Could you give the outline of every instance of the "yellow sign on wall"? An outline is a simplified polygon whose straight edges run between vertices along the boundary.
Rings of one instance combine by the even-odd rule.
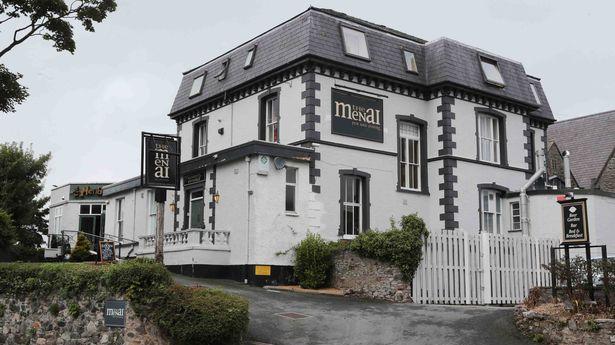
[[[270,276],[271,274],[271,266],[262,266],[257,265],[256,267],[255,265],[255,275],[260,276]]]

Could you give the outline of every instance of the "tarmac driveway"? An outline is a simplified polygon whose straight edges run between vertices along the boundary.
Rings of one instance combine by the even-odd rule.
[[[174,274],[175,281],[184,285],[200,285],[224,290],[230,293],[245,297],[250,303],[250,315],[249,336],[252,341],[276,345],[317,344],[367,344],[372,345],[387,344],[466,344],[470,345],[489,344],[503,345],[512,344],[532,344],[517,331],[512,322],[512,308],[473,306],[445,306],[410,304],[398,304],[343,297],[301,294],[290,292],[279,292],[245,285],[234,281],[201,279]],[[285,316],[278,315],[281,313],[292,313]]]

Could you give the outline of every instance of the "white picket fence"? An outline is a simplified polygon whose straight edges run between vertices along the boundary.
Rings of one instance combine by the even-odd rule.
[[[555,239],[543,239],[524,236],[499,235],[486,233],[478,234],[469,234],[461,230],[431,233],[424,246],[423,259],[417,270],[413,283],[413,300],[418,303],[441,304],[512,304],[521,302],[526,296],[530,288],[538,286],[550,286],[550,273],[541,265],[550,263],[550,248],[560,243]]]

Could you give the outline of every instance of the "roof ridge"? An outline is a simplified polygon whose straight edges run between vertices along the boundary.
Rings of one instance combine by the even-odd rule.
[[[316,6],[310,6],[307,10],[313,10],[336,17],[342,19],[350,21],[367,27],[371,29],[378,30],[402,38],[407,39],[416,43],[423,44],[427,43],[428,41],[423,39],[392,28],[386,26],[381,24],[378,24],[356,17],[332,9],[315,7]]]
[[[580,116],[562,120],[555,121],[557,122],[553,124],[558,124],[566,122],[569,122],[586,118],[591,117],[612,113],[615,115],[615,109],[611,109],[613,110],[604,111],[597,113],[585,115]]]

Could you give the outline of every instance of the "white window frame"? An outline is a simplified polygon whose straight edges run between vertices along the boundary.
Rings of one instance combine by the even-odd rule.
[[[400,166],[400,188],[404,190],[419,191],[421,190],[421,150],[420,143],[421,139],[420,137],[421,129],[419,125],[406,121],[399,121],[399,137],[400,157],[399,162]],[[416,135],[409,134],[403,132],[401,126],[405,126],[403,125],[411,126],[416,128]],[[416,186],[412,186],[413,182],[410,178],[411,172],[412,170],[415,177],[416,175]],[[410,162],[410,148],[414,149],[414,162]],[[404,174],[401,173],[403,169]]]
[[[500,147],[501,143],[500,132],[500,121],[496,116],[480,113],[478,115],[477,127],[479,144],[478,142],[479,160],[487,162],[499,164],[501,161],[501,151]],[[487,126],[488,123],[490,128],[484,128],[483,125]]]
[[[280,134],[279,123],[280,119],[279,108],[280,103],[279,99],[279,95],[275,95],[265,100],[265,141],[271,142],[280,143]],[[278,114],[274,114],[274,111],[277,109]],[[277,102],[279,106],[275,107],[275,102]],[[276,135],[276,130],[277,132],[277,138]]]
[[[540,96],[539,98],[538,92],[535,85],[532,83],[530,83],[530,88],[532,92],[536,102],[537,102],[537,104],[541,105]]]
[[[206,74],[204,73],[197,76],[193,79],[189,97],[193,97],[201,94],[203,89],[204,82]]]
[[[59,206],[57,206],[54,211],[54,231],[57,235],[58,234],[61,232],[61,221],[63,213],[63,206],[61,205]]]
[[[344,226],[343,233],[343,239],[353,239],[362,231],[363,227],[363,206],[364,198],[363,181],[360,176],[349,175],[345,176],[344,185],[344,194],[341,196],[342,200],[342,206],[346,211],[348,207],[352,208],[352,224],[348,224],[348,222],[346,222],[347,218],[345,217],[342,225]],[[347,201],[348,197],[348,187],[347,180],[353,180],[352,191],[354,194],[355,190],[355,184],[358,184],[359,188],[359,202]],[[354,233],[354,221],[355,219],[354,212],[358,209],[359,214],[358,218],[359,220],[359,224],[358,228],[357,233]],[[344,216],[346,213],[344,211]]]
[[[253,47],[249,49],[247,53],[246,58],[244,65],[244,69],[246,69],[250,68],[253,64],[255,56],[257,46],[255,44]]]
[[[481,214],[481,225],[482,223],[481,231],[489,233],[502,234],[502,201],[501,192],[491,189],[481,189],[480,192]]]
[[[504,87],[505,83],[497,60],[481,55],[479,57],[479,61],[482,73],[486,82],[500,87]],[[488,71],[498,74],[493,77],[490,76]]]
[[[366,60],[370,60],[369,47],[367,41],[366,35],[364,31],[351,27],[345,25],[341,25],[341,33],[343,44],[344,53],[350,56]]]
[[[153,190],[148,190],[147,193],[147,235],[155,235],[156,231],[157,205],[155,201],[155,194]]]
[[[124,234],[123,235],[124,229],[124,210],[125,198],[118,198],[115,202],[116,210],[115,214],[116,232],[118,238],[122,238]]]
[[[402,52],[406,68],[406,71],[409,72],[418,74],[418,68],[416,60],[416,57],[414,53],[406,49],[402,49]]]
[[[510,202],[510,231],[520,231],[521,229],[521,221],[520,206],[520,202],[516,201],[514,202]],[[515,204],[516,206],[516,215],[515,212]],[[517,220],[519,221],[515,221],[515,218],[519,219]]]
[[[189,191],[189,213],[188,224],[189,228],[193,228],[192,224],[193,220],[193,213],[192,215],[193,207],[193,203],[194,201],[203,200],[203,211],[202,209],[203,219],[201,219],[201,223],[202,222],[204,221],[205,213],[205,208],[204,210],[205,204],[205,193],[204,189],[197,189]],[[198,192],[202,192],[202,196],[198,197],[193,197],[193,194]]]
[[[207,154],[208,136],[208,121],[205,120],[197,124],[196,128],[197,132],[197,137],[198,141],[197,146],[198,144],[197,151],[197,156],[201,156]]]
[[[285,207],[285,213],[296,214],[297,212],[297,188],[298,172],[299,168],[288,166],[284,169],[286,170],[285,175],[285,197],[284,201]],[[287,209],[286,201],[288,198],[288,187],[292,187],[294,191],[293,196],[293,203],[294,209],[291,210]],[[288,182],[288,173],[292,171],[294,174],[294,182]]]

